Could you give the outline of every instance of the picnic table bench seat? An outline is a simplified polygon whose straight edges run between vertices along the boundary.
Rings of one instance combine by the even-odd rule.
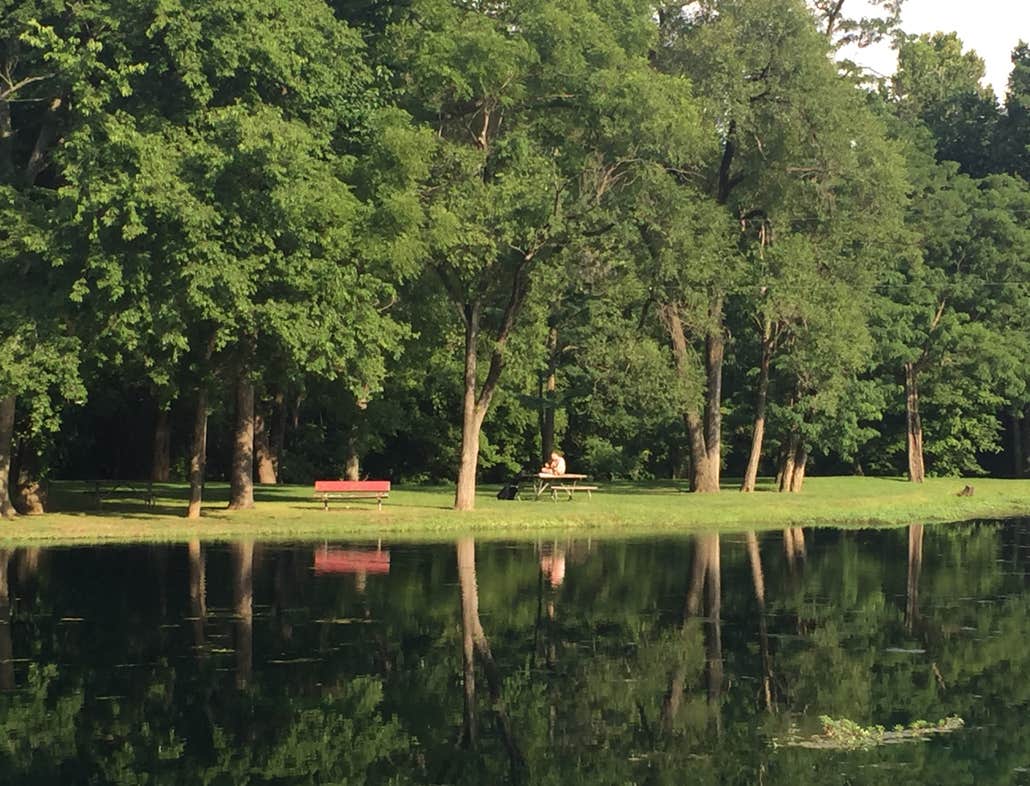
[[[103,500],[115,498],[132,498],[142,500],[148,508],[155,505],[152,481],[97,480],[92,482],[92,489],[89,493],[93,496],[97,509],[101,508]]]
[[[387,480],[365,480],[361,481],[329,480],[316,480],[314,486],[315,496],[320,497],[323,503],[323,510],[329,511],[329,499],[375,499],[377,503],[377,509],[381,511],[383,499],[388,498],[391,487],[391,482]]]
[[[586,491],[586,499],[590,500],[590,492],[597,490],[598,486],[585,486],[577,484],[578,485],[551,485],[551,499],[557,502],[558,498],[558,491],[564,492],[571,501],[573,498],[573,494],[579,491]]]

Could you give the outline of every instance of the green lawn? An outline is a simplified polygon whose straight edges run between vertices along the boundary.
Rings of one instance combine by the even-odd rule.
[[[560,532],[635,536],[716,529],[731,530],[823,525],[894,525],[1030,515],[1030,480],[960,479],[931,479],[919,487],[896,478],[814,477],[807,480],[802,495],[775,494],[768,483],[753,495],[739,494],[729,482],[718,496],[683,494],[684,484],[671,482],[637,483],[604,483],[591,500],[577,498],[572,501],[498,501],[495,497],[497,486],[482,486],[474,513],[451,511],[452,490],[444,487],[398,487],[379,513],[369,502],[338,503],[326,514],[307,486],[258,487],[254,511],[226,512],[227,486],[211,483],[202,520],[190,522],[182,517],[186,488],[179,484],[162,484],[157,488],[158,500],[153,509],[131,500],[109,501],[98,512],[85,485],[68,482],[55,483],[51,490],[52,506],[61,511],[0,524],[0,544],[121,541],[172,541],[250,537],[265,539],[379,539],[447,539],[466,532],[485,537],[514,537]],[[974,497],[955,496],[967,481],[976,487]]]

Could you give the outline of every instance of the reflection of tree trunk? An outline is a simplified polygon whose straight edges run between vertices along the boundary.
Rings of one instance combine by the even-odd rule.
[[[187,512],[187,518],[193,519],[200,518],[206,459],[206,443],[208,414],[207,409],[207,388],[202,385],[197,392],[192,440],[189,472],[190,494]]]
[[[206,600],[206,570],[205,559],[199,539],[191,539],[188,544],[189,566],[189,600],[190,614],[193,630],[194,646],[197,651],[198,655],[202,655],[205,642]]]
[[[707,629],[706,644],[707,696],[717,730],[721,735],[721,713],[718,707],[722,695],[724,668],[721,635],[721,557],[720,540],[718,535],[705,536],[708,555],[708,566],[706,579],[706,625]]]
[[[15,681],[13,655],[13,640],[11,626],[10,592],[8,570],[11,554],[6,550],[0,550],[0,691],[9,691],[15,689]]]
[[[166,406],[158,405],[156,413],[154,429],[151,476],[151,480],[155,482],[168,482],[170,478],[170,447],[171,443],[170,426],[170,412]]]
[[[272,459],[272,454],[267,423],[263,413],[256,411],[254,417],[254,458],[258,483],[262,485],[275,485],[277,481],[274,463]]]
[[[755,596],[759,609],[759,634],[763,673],[762,677],[763,695],[766,708],[769,712],[774,710],[772,698],[772,666],[767,627],[764,577],[758,539],[755,531],[751,531],[746,534],[748,552],[752,575]]]
[[[253,485],[254,459],[254,384],[245,369],[241,368],[236,383],[236,406],[235,435],[230,480],[230,501],[227,509],[233,510],[254,508]]]
[[[803,561],[806,556],[806,550],[804,530],[801,528],[786,528],[783,533],[785,554],[787,559],[789,569],[792,574],[796,571],[798,561]]]
[[[918,618],[919,584],[922,564],[924,527],[921,523],[908,526],[908,565],[906,605],[906,629],[911,633]]]
[[[909,481],[921,484],[925,478],[925,470],[923,448],[923,435],[919,410],[919,405],[917,371],[916,365],[912,363],[904,364],[906,399],[906,420],[908,471]]]
[[[721,695],[723,670],[721,636],[721,589],[720,546],[719,535],[696,536],[691,580],[685,603],[682,631],[685,638],[689,622],[700,611],[703,587],[704,593],[707,632],[706,639],[706,672],[708,700],[713,705]],[[686,665],[681,655],[680,663],[671,676],[670,683],[662,708],[663,724],[666,729],[670,728],[682,704],[686,686]],[[715,718],[717,725],[721,727],[721,720],[716,712]]]
[[[234,610],[236,618],[236,660],[237,664],[236,681],[239,688],[246,688],[252,679],[253,665],[253,567],[254,545],[253,541],[232,543],[231,550],[233,561],[233,584]]]
[[[0,398],[0,519],[13,518],[16,513],[10,494],[10,474],[13,450],[14,425],[16,402],[15,396],[11,395]]]
[[[475,561],[475,541],[471,537],[457,541],[457,560],[459,577],[463,642],[463,662],[465,705],[464,715],[463,744],[474,745],[477,735],[475,715],[476,696],[474,664],[474,655],[478,655],[485,673],[497,730],[507,750],[513,771],[524,768],[525,761],[516,741],[501,693],[501,678],[480,621],[478,607],[478,591]]]

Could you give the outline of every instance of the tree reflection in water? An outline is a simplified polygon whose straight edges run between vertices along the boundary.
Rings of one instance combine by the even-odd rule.
[[[369,572],[360,590],[351,576],[314,571],[312,547],[245,543],[169,546],[156,562],[143,547],[0,552],[0,783],[190,784],[443,783],[821,783],[884,784],[904,773],[905,783],[1016,783],[1030,751],[1021,720],[1030,702],[1030,594],[1026,555],[1030,522],[841,532],[830,530],[783,535],[750,533],[635,542],[502,544],[460,539],[455,545],[392,545],[390,572]],[[772,743],[792,730],[817,731],[821,714],[885,727],[959,714],[968,726],[947,740],[847,753],[777,748]]]

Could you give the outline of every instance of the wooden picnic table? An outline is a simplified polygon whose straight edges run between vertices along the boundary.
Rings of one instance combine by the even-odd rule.
[[[577,491],[585,491],[589,499],[592,491],[598,490],[598,486],[584,485],[580,482],[589,478],[587,475],[574,473],[555,474],[549,473],[537,473],[530,475],[521,476],[518,480],[527,480],[532,482],[533,487],[534,499],[538,499],[549,491],[553,501],[557,501],[558,493],[564,493],[570,501]]]

